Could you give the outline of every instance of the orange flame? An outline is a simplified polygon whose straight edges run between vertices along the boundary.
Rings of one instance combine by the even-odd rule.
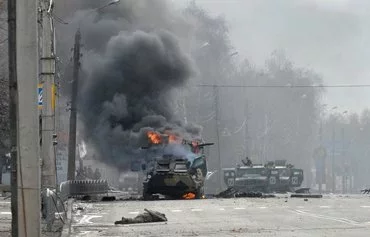
[[[148,131],[147,135],[151,143],[156,144],[160,144],[161,142],[161,135],[153,131]]]
[[[195,199],[196,194],[195,196],[195,194],[190,192],[191,193],[187,193],[184,195],[183,196],[184,199]]]
[[[173,144],[181,144],[182,140],[181,138],[176,135],[171,133],[172,132],[166,131],[165,130],[165,134],[168,135],[168,143]]]
[[[169,134],[169,143],[174,144],[181,144],[182,139],[172,134]]]

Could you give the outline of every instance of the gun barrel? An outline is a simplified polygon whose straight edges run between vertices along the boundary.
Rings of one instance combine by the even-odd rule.
[[[201,147],[214,145],[214,143],[203,143],[198,145]]]

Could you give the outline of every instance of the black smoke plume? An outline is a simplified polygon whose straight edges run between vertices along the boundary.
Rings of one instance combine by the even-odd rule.
[[[182,50],[178,40],[167,21],[167,16],[143,16],[144,20],[140,18],[138,11],[134,6],[139,6],[133,1],[126,1],[125,5],[93,15],[91,24],[85,23],[81,25],[84,48],[81,83],[79,90],[79,117],[84,126],[84,138],[97,149],[102,161],[124,168],[128,166],[131,160],[144,156],[140,148],[147,140],[147,131],[152,130],[162,131],[171,130],[175,133],[189,139],[200,136],[200,127],[193,125],[185,125],[177,119],[173,110],[176,97],[174,89],[178,89],[185,85],[195,72],[191,60]],[[145,12],[152,4],[147,1],[143,6],[143,1],[137,1],[142,3],[140,12]],[[80,11],[74,18],[83,19]],[[166,8],[160,8],[156,6],[153,10],[162,11]],[[131,19],[122,18],[123,13]],[[151,22],[146,22],[144,18],[151,19]],[[165,1],[155,1],[160,4]],[[153,18],[161,18],[153,21]]]

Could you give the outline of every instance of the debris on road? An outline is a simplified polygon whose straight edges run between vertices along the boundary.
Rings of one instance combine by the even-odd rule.
[[[310,188],[300,188],[296,190],[295,189],[295,193],[306,193],[306,194],[310,193]]]
[[[370,189],[365,189],[360,191],[363,193],[364,194],[370,194]]]
[[[271,194],[265,194],[261,192],[245,192],[239,191],[231,187],[224,191],[214,196],[217,198],[238,198],[242,197],[257,198],[262,198],[275,197],[275,195]]]
[[[141,223],[160,222],[166,222],[167,220],[165,214],[159,212],[146,209],[144,209],[145,212],[141,214],[140,214],[134,218],[128,218],[122,217],[122,220],[118,221],[115,222],[116,226],[118,224],[130,224]]]
[[[104,201],[102,202],[107,201],[116,201],[116,197],[114,196],[105,196],[103,197],[102,197],[101,201]]]
[[[291,196],[289,197],[294,198],[321,198],[324,196],[320,194],[291,194]]]

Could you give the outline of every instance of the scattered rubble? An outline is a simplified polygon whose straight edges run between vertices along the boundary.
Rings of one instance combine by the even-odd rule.
[[[165,214],[159,212],[146,209],[144,209],[145,212],[141,214],[140,214],[134,218],[128,218],[122,217],[122,220],[118,221],[115,222],[116,226],[118,224],[131,224],[140,223],[159,222],[167,222],[167,218],[166,218]]]
[[[291,196],[289,197],[294,198],[321,198],[324,196],[320,194],[291,194]]]
[[[101,201],[104,201],[102,202],[107,201],[116,201],[116,197],[114,196],[105,196],[103,197],[102,197]]]
[[[262,198],[275,197],[275,195],[273,194],[265,194],[261,192],[245,192],[239,191],[233,188],[228,188],[228,189],[214,196],[217,198],[238,198],[242,197],[257,198]]]
[[[365,189],[360,191],[363,193],[364,194],[370,194],[370,189]]]
[[[295,189],[295,193],[306,193],[306,194],[310,193],[310,188],[300,188],[296,190]]]

